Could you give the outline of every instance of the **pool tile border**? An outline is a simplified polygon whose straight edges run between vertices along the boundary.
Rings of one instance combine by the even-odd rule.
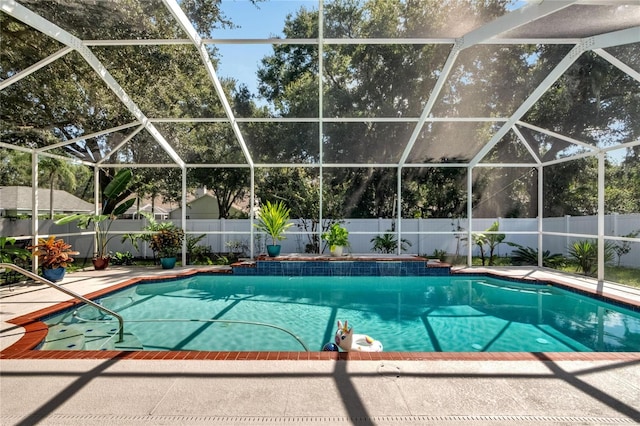
[[[114,350],[92,351],[54,350],[36,350],[37,345],[46,337],[48,327],[39,319],[83,303],[79,301],[67,301],[9,320],[9,322],[25,329],[25,333],[19,341],[0,352],[0,359],[111,359],[158,360],[259,361],[311,361],[315,360],[356,361],[537,361],[640,361],[640,352],[543,352],[539,353],[525,352],[381,352],[377,353],[363,352],[268,352],[234,351],[230,352],[210,351],[122,351]],[[452,272],[453,276],[476,275],[500,278],[516,282],[526,282],[555,285],[567,290],[595,297],[601,300],[618,302],[626,307],[633,306],[637,312],[640,308],[634,301],[608,295],[606,296],[551,279],[521,279],[488,272]],[[129,279],[110,287],[87,294],[85,297],[93,299],[139,282],[156,282],[186,277],[198,274],[232,274],[229,270],[212,269],[210,270],[190,270],[160,277],[138,277]]]
[[[171,360],[230,361],[387,361],[542,361],[556,362],[561,361],[640,361],[640,352],[583,352],[579,353],[565,352],[534,353],[524,352],[388,352],[373,353],[365,352],[247,352],[167,351],[119,351],[115,350],[99,351],[76,351],[52,350],[44,351],[32,350],[12,351],[8,349],[0,353],[0,359],[53,359],[57,360],[70,359],[116,359],[139,360]]]

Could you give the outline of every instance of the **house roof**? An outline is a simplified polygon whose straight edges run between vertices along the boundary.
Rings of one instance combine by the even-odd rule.
[[[0,209],[5,210],[32,211],[32,188],[24,186],[2,186],[0,189]],[[59,212],[92,212],[94,208],[93,204],[87,202],[63,190],[54,190],[54,211]],[[38,202],[40,211],[50,209],[49,188],[39,188]]]
[[[125,214],[132,215],[141,212],[152,213],[152,209],[155,214],[160,214],[164,215],[168,214],[168,210],[156,204],[154,207],[151,203],[147,203],[141,206],[139,210],[135,204],[126,211]]]

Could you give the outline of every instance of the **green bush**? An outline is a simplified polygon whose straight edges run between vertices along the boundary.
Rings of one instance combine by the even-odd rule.
[[[569,255],[576,263],[577,270],[578,272],[582,271],[583,274],[589,276],[595,276],[597,272],[598,252],[598,245],[596,240],[581,240],[573,243],[568,249]],[[609,242],[605,242],[604,257],[605,264],[610,262],[613,260],[614,250],[614,246]]]
[[[517,248],[512,252],[512,260],[514,265],[538,265],[538,258],[539,250],[529,247],[524,247],[515,243],[506,243]],[[558,268],[564,266],[566,263],[566,259],[562,254],[558,253],[551,254],[549,250],[544,250],[542,258],[543,266],[553,268]]]

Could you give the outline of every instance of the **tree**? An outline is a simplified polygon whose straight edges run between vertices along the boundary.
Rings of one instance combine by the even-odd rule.
[[[496,220],[484,233],[479,233],[472,235],[473,241],[479,248],[482,265],[484,266],[487,259],[485,255],[485,245],[488,249],[488,266],[493,266],[495,257],[494,253],[497,248],[505,239],[506,235],[498,232],[499,228],[499,224]]]
[[[74,190],[76,185],[76,179],[74,171],[70,166],[68,162],[54,158],[46,157],[40,161],[40,171],[42,175],[42,178],[38,180],[43,183],[43,186],[49,186],[49,195],[50,209],[49,218],[54,220],[54,191],[60,182],[65,182],[70,189]]]
[[[135,117],[130,113],[78,53],[73,52],[0,91],[0,103],[13,107],[0,109],[1,128],[0,141],[30,148],[40,148],[55,142],[77,140],[55,152],[77,159],[96,163],[108,156],[127,137],[131,130],[122,130],[88,139],[77,139],[85,134],[115,127],[134,121]],[[223,115],[220,101],[196,51],[191,45],[148,45],[144,46],[92,47],[92,51],[133,100],[148,117],[219,117]],[[82,37],[101,39],[117,38],[172,39],[184,37],[184,32],[162,3],[123,1],[116,7],[107,2],[85,2],[69,8],[62,0],[46,2],[27,0],[22,3]],[[2,59],[0,66],[0,78],[5,79],[31,65],[34,58],[43,58],[59,50],[63,46],[4,13],[0,15],[3,37]],[[111,157],[109,161],[144,164],[173,162],[144,129]],[[219,0],[184,0],[180,5],[202,34],[209,34],[214,28],[234,26],[221,12]],[[172,139],[169,131],[169,140],[179,152],[197,152],[202,143],[192,139],[184,140]],[[169,178],[164,173],[163,185],[173,198],[181,192],[181,179]],[[157,170],[142,170],[139,177],[143,182],[159,182]],[[113,174],[113,170],[101,169],[100,183],[103,191]],[[216,50],[209,45],[212,61],[216,63]],[[224,82],[226,89],[231,90],[232,82]],[[49,139],[45,140],[40,134],[46,134]]]
[[[397,44],[347,44],[329,45],[324,48],[323,89],[323,115],[327,117],[418,117],[439,76],[431,71],[435,64],[444,64],[449,51],[446,46]],[[411,37],[440,30],[455,16],[478,15],[485,21],[505,13],[505,4],[499,1],[491,3],[493,7],[469,9],[469,2],[451,2],[427,1],[416,7],[412,2],[392,1],[365,1],[339,0],[325,6],[325,36],[338,38]],[[261,95],[274,104],[277,115],[298,117],[317,116],[317,48],[307,45],[284,44],[274,46],[274,53],[264,58],[259,73]],[[398,160],[415,125],[411,123],[329,123],[323,127],[324,163],[355,163],[392,162]],[[388,169],[363,167],[332,170],[324,176],[323,184],[332,194],[343,194],[334,199],[344,213],[354,217],[391,217],[395,212],[395,204],[390,194],[396,191],[397,179]],[[487,48],[483,54],[483,66],[477,66],[472,77],[464,64],[457,70],[458,90],[467,84],[463,76],[472,80],[471,89],[485,95],[492,87],[479,76],[488,65],[509,58],[509,67],[515,69],[515,64],[526,64],[527,59],[504,49],[495,51]],[[302,9],[294,16],[290,16],[285,23],[284,32],[290,38],[317,37],[317,11]],[[293,145],[318,143],[316,137],[289,138],[280,136],[275,146],[287,153]],[[423,190],[436,199],[439,188],[425,189],[409,181],[403,189],[403,199],[418,199],[410,192]],[[434,160],[412,155],[412,161],[421,162]],[[317,160],[309,154],[304,163]],[[493,78],[488,80],[495,86],[501,84]],[[312,153],[318,150],[306,148],[304,153]],[[420,199],[420,204],[427,206],[431,204]],[[458,206],[453,206],[451,213],[457,213]],[[529,54],[533,48],[521,48]],[[476,115],[492,115],[490,111]],[[496,105],[494,101],[481,105]],[[467,64],[478,64],[470,59]]]
[[[4,148],[0,148],[0,186],[31,186],[31,155],[23,152]]]

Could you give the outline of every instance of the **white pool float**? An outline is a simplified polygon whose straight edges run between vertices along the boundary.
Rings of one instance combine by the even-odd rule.
[[[383,352],[383,346],[381,342],[367,335],[361,334],[354,334],[353,329],[348,327],[348,321],[345,321],[344,326],[339,319],[337,322],[338,329],[335,335],[335,342],[342,350],[347,351],[376,352]]]

